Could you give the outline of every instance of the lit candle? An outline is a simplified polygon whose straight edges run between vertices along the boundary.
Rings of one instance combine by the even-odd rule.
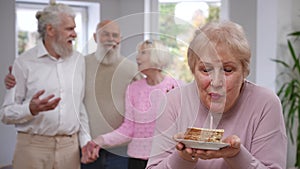
[[[213,123],[213,117],[211,113],[210,115],[210,129],[212,129]]]

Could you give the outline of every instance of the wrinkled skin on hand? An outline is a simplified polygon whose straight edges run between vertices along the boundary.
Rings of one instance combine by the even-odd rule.
[[[33,96],[29,104],[29,107],[30,111],[32,114],[34,116],[38,114],[43,111],[46,111],[55,109],[59,103],[61,99],[62,98],[54,98],[54,95],[52,94],[42,99],[39,97],[45,93],[45,90],[40,90]]]
[[[176,146],[176,148],[179,152],[181,157],[186,160],[189,161],[197,161],[199,158],[204,160],[211,159],[224,158],[228,158],[236,156],[240,151],[240,139],[239,137],[235,135],[232,135],[223,140],[224,143],[228,143],[229,145],[228,147],[222,148],[219,150],[206,150],[190,148],[186,148],[185,145],[179,142]]]
[[[99,155],[100,146],[98,145],[93,141],[89,141],[86,145],[82,147],[82,153],[81,162],[85,164],[91,163],[98,159]]]

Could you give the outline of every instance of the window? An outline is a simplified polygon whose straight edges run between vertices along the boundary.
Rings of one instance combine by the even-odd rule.
[[[36,45],[37,40],[39,35],[37,31],[37,21],[35,17],[36,12],[43,9],[44,7],[48,5],[48,1],[42,1],[40,2],[32,0],[18,0],[16,3],[16,21],[17,49],[18,54],[20,54]],[[56,3],[65,3],[71,6],[74,11],[75,11],[76,17],[75,17],[77,37],[75,43],[74,48],[81,53],[86,54],[89,52],[89,39],[92,39],[92,34],[100,17],[99,12],[100,7],[98,3],[80,2],[73,3],[60,1]],[[97,20],[96,22],[92,22],[93,24],[88,23],[88,16],[91,11],[92,8],[94,21]],[[94,6],[91,8],[89,7]]]
[[[146,29],[159,32],[159,37],[155,37],[163,41],[165,45],[169,47],[172,57],[173,64],[171,66],[167,71],[169,73],[174,77],[184,81],[189,82],[194,79],[190,71],[187,62],[187,49],[190,42],[194,34],[195,29],[203,25],[207,22],[215,20],[219,20],[219,17],[221,2],[220,0],[159,0],[157,5],[152,2],[148,0],[146,3],[149,7],[145,6],[145,10],[147,11],[155,12],[155,11],[159,12],[159,16],[152,14],[148,22],[153,22],[152,20],[156,17],[158,21],[158,28],[148,28],[146,23],[145,25]],[[154,8],[158,5],[158,9],[148,9],[150,8]],[[149,34],[145,37],[148,38]],[[153,25],[153,23],[147,25]]]

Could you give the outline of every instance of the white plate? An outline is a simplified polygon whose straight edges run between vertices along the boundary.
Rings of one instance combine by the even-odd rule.
[[[182,139],[182,137],[180,137],[181,133],[177,134],[173,137],[175,141],[183,143],[186,147],[199,149],[212,150],[218,150],[225,147],[229,146],[229,144],[227,143],[219,142],[221,143],[210,142],[206,142],[190,140]]]

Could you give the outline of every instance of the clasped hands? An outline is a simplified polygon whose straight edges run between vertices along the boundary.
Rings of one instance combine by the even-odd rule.
[[[89,141],[86,145],[82,147],[82,153],[81,162],[85,164],[87,164],[93,162],[98,159],[99,155],[100,146],[97,144],[92,140],[93,141]]]

